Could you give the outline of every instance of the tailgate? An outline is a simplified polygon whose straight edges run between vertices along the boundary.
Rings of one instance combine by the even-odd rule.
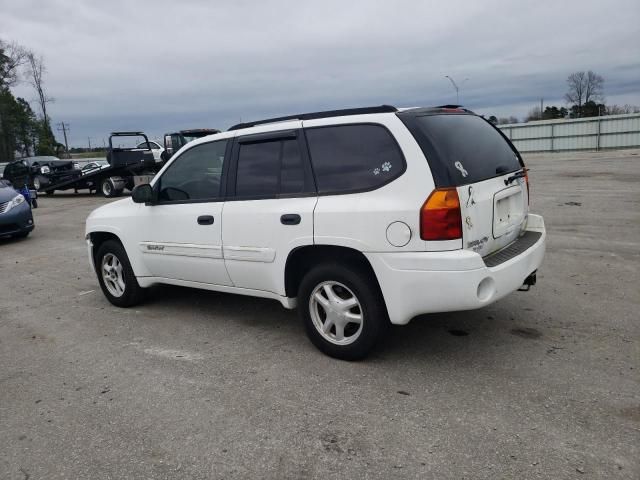
[[[502,176],[468,185],[457,187],[460,203],[463,232],[463,248],[479,253],[483,257],[501,249],[516,240],[526,223],[526,217],[528,209],[526,186],[522,178],[517,179],[506,185],[506,180],[511,174]]]

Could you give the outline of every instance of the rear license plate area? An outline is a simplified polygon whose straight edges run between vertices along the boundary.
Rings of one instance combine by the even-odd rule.
[[[524,210],[523,195],[521,185],[516,185],[503,190],[495,194],[494,199],[494,213],[493,234],[494,238],[498,238],[506,234],[510,233],[515,229],[521,225],[524,217]]]

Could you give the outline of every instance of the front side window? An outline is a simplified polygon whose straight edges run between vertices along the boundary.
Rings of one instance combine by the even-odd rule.
[[[239,148],[236,184],[236,195],[240,197],[253,197],[274,196],[280,194],[294,194],[304,192],[305,186],[303,164],[298,139],[282,139],[255,143],[241,143]]]
[[[168,168],[159,181],[159,201],[177,201],[215,199],[221,195],[221,181],[227,140],[221,140],[196,146],[181,154]]]
[[[395,140],[387,129],[380,125],[364,124],[309,128],[305,132],[319,193],[336,193],[374,189],[387,183],[401,175],[405,168],[404,158]]]

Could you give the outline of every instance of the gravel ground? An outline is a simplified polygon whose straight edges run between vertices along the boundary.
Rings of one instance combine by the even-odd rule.
[[[549,233],[547,256],[530,293],[516,293],[480,311],[423,316],[405,327],[393,327],[384,347],[365,361],[350,364],[323,356],[307,340],[296,315],[273,301],[172,287],[154,287],[148,301],[134,310],[120,310],[107,303],[88,264],[82,230],[87,213],[108,201],[94,196],[63,194],[42,198],[35,213],[36,231],[24,241],[0,240],[0,479],[276,478],[554,478],[640,478],[640,151],[527,156],[532,182],[532,211],[544,215]]]

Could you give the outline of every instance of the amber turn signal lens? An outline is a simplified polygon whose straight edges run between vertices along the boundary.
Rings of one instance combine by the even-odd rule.
[[[437,189],[432,192],[422,207],[420,213],[420,219],[421,239],[430,241],[437,240],[448,240],[462,238],[462,225],[459,198],[455,187],[450,188]]]

